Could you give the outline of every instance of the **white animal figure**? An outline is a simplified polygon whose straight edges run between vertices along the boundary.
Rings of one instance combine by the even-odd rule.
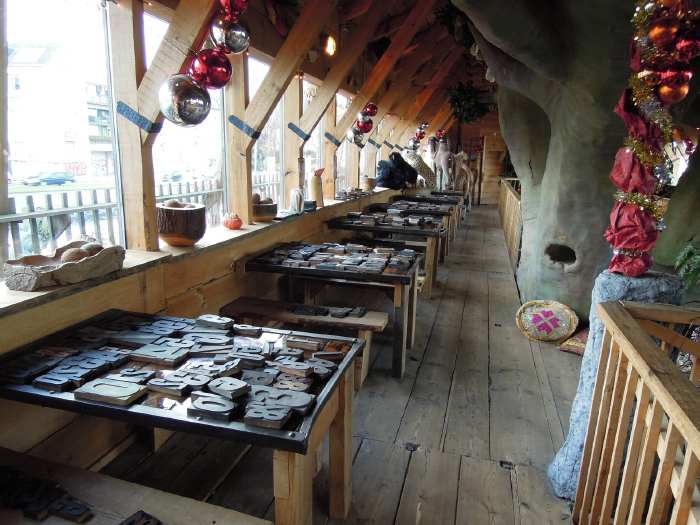
[[[451,168],[453,160],[453,155],[450,149],[449,139],[444,139],[439,142],[437,151],[434,158],[435,170],[439,188],[443,189],[447,187],[451,187],[453,182]]]

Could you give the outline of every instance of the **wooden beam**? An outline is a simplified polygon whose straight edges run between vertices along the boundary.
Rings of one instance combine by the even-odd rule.
[[[226,135],[227,146],[226,151],[228,162],[228,207],[230,212],[237,213],[245,224],[252,224],[252,168],[250,156],[238,154],[244,147],[241,133],[234,133],[233,129],[227,126]],[[230,82],[224,89],[225,105],[233,115],[240,119],[244,118],[245,110],[249,102],[248,62],[245,54],[230,56],[234,73]]]
[[[339,13],[339,18],[340,22],[348,22],[362,16],[368,12],[374,1],[375,0],[352,0],[343,6]],[[381,19],[382,14],[374,13],[375,18]]]
[[[416,33],[432,10],[437,0],[426,0],[415,3],[410,13],[392,40],[390,45],[371,71],[357,95],[353,99],[352,104],[332,134],[337,138],[343,137],[353,123],[357,114],[374,96],[386,79],[406,48],[411,42]]]
[[[362,17],[341,48],[338,57],[319,88],[313,100],[302,116],[299,126],[304,133],[310,135],[331,103],[335,101],[335,95],[362,54],[375,31],[383,14],[389,10],[396,2],[396,0],[387,0],[373,10]],[[332,127],[326,128],[327,131],[332,131],[335,127],[334,121]],[[296,140],[306,142],[298,136]]]
[[[294,75],[298,72],[309,50],[318,37],[326,22],[331,16],[337,4],[337,0],[308,0],[274,60],[265,78],[250,104],[246,109],[244,122],[251,129],[257,132],[262,130]],[[247,155],[252,149],[255,139],[247,135],[245,141]]]
[[[181,0],[171,19],[168,29],[160,45],[152,62],[138,88],[138,112],[151,122],[161,122],[163,117],[160,113],[158,97],[158,92],[162,84],[171,76],[185,70],[189,65],[191,57],[190,50],[198,50],[208,33],[210,22],[219,5],[218,0]],[[155,134],[142,132],[142,142],[152,144],[155,139]]]
[[[125,223],[125,235],[128,248],[155,251],[159,250],[155,208],[155,188],[151,147],[142,145],[142,130],[129,120],[120,114],[116,120],[122,180],[122,188]],[[139,0],[123,0],[118,4],[108,3],[109,23],[109,33],[113,72],[113,88],[116,100],[138,112],[138,83],[143,77],[145,69],[145,54],[143,20],[143,3]]]
[[[336,149],[334,145],[327,141],[323,141],[324,155],[323,154],[324,168],[324,172],[322,181],[324,200],[324,204],[329,201],[335,199],[335,184],[337,164],[336,153]],[[333,129],[336,124],[336,104],[334,98],[333,103],[330,103],[324,116],[324,129]]]
[[[303,152],[303,145],[297,141],[298,135],[286,126],[283,133],[284,161],[284,194],[281,201],[286,209],[291,205],[290,197],[291,191],[298,187],[303,189],[305,180]],[[303,75],[296,75],[290,83],[284,95],[283,114],[283,121],[298,127],[303,108]]]

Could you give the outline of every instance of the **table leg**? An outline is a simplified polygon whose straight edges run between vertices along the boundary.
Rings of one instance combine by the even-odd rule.
[[[364,347],[361,360],[356,360],[354,385],[357,392],[364,382],[367,376],[371,362],[371,349],[373,334],[372,330],[358,330],[358,338],[365,340],[365,347]]]
[[[425,271],[426,275],[422,290],[423,295],[427,298],[431,297],[436,274],[438,259],[438,238],[434,237],[428,237],[427,239],[425,257]]]
[[[338,410],[330,428],[329,447],[330,451],[329,468],[329,479],[330,517],[334,519],[345,519],[349,513],[352,496],[352,405],[354,393],[354,373],[352,369],[348,369],[338,387],[339,402]]]
[[[417,307],[418,286],[417,279],[414,278],[409,288],[408,307],[408,321],[407,344],[407,348],[413,348],[415,343]]]
[[[312,521],[312,485],[314,470],[314,455],[312,450],[307,455],[303,455],[281,450],[275,450],[273,456],[274,497],[275,511],[275,525],[310,525]]]
[[[394,333],[393,342],[392,376],[402,378],[405,370],[407,343],[408,313],[408,297],[409,285],[396,285],[394,288],[394,320],[393,333]]]

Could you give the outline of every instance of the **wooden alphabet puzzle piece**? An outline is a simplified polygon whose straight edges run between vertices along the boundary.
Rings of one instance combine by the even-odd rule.
[[[213,379],[209,376],[204,374],[196,374],[185,371],[177,371],[167,375],[166,378],[172,381],[179,381],[189,386],[193,390],[201,390]]]
[[[290,390],[300,392],[307,392],[311,388],[310,384],[292,380],[284,379],[278,379],[273,385],[273,387],[283,390]]]
[[[286,406],[301,414],[306,414],[315,401],[315,396],[311,394],[289,390],[281,390],[277,388],[253,385],[249,397],[251,402]]]
[[[227,335],[219,334],[197,333],[188,333],[183,336],[183,341],[190,341],[197,344],[204,345],[223,345],[232,344],[233,340],[233,337]]]
[[[131,368],[120,370],[118,374],[111,374],[104,377],[107,379],[143,384],[155,377],[156,372],[152,370]]]
[[[241,379],[250,385],[254,385],[271,386],[275,380],[275,376],[271,374],[267,373],[263,371],[251,370],[243,370],[242,374]]]
[[[247,382],[237,379],[229,377],[221,377],[212,380],[207,386],[208,390],[223,397],[233,400],[246,394],[250,391],[251,387]]]
[[[81,399],[95,401],[122,406],[128,406],[146,394],[147,390],[143,385],[132,383],[103,379],[96,379],[85,384],[76,390],[74,394],[77,399]]]
[[[147,388],[152,391],[174,396],[183,397],[191,392],[191,387],[187,384],[181,381],[175,379],[171,380],[167,378],[153,378],[146,383]]]
[[[147,345],[135,350],[129,354],[132,360],[137,361],[153,363],[168,366],[175,366],[183,361],[188,357],[189,353],[188,349],[175,347],[152,345]]]
[[[287,348],[305,350],[313,352],[318,352],[323,350],[325,343],[321,341],[306,338],[298,337],[291,336],[286,339],[286,344]]]
[[[190,405],[187,410],[188,416],[197,418],[210,419],[227,422],[231,420],[237,407],[236,403],[230,400],[215,394],[210,394],[201,392],[192,396]]]
[[[272,429],[281,429],[291,417],[292,409],[286,406],[254,402],[250,402],[246,407],[244,418],[244,423],[247,425]]]
[[[196,320],[196,324],[200,326],[227,330],[233,327],[234,321],[233,319],[226,317],[219,316],[214,314],[205,314],[200,316]]]

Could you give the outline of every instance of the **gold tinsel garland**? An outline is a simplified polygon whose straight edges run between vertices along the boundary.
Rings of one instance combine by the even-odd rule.
[[[635,106],[643,109],[648,106],[652,107],[651,111],[645,112],[645,116],[654,124],[658,126],[663,134],[664,142],[668,143],[672,141],[674,125],[673,124],[673,119],[669,111],[660,104],[655,94],[655,80],[653,75],[647,75],[635,74],[630,77],[629,81],[629,85],[632,91],[632,98]]]
[[[643,142],[633,137],[629,136],[625,139],[624,145],[633,152],[644,166],[652,168],[660,165],[665,162],[665,157],[663,152],[654,149]]]
[[[652,216],[657,222],[661,220],[665,212],[665,205],[660,200],[660,198],[654,195],[648,195],[634,192],[632,193],[626,193],[621,191],[615,192],[615,198],[618,202],[635,205]]]

